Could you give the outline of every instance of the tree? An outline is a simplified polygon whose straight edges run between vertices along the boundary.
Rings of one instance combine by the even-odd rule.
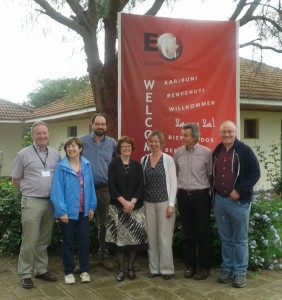
[[[246,0],[237,0],[238,3],[236,8],[229,20],[240,20],[240,28],[250,23],[255,23],[257,31],[257,37],[244,44],[240,45],[241,48],[251,46],[258,48],[261,50],[271,50],[278,53],[282,53],[282,5],[281,0],[254,0],[249,2]]]
[[[48,79],[39,80],[38,82],[40,86],[27,95],[29,100],[26,104],[35,108],[43,106],[48,104],[56,100],[61,99],[65,97],[71,100],[75,95],[81,91],[85,90],[90,85],[88,76],[78,78],[68,78],[58,79],[54,80]]]
[[[54,0],[30,0],[39,6],[37,12],[46,15],[65,26],[74,31],[82,37],[87,60],[88,72],[97,111],[106,113],[111,120],[108,130],[112,135],[117,136],[117,52],[116,46],[117,32],[117,12],[125,11],[130,12],[132,8],[136,7],[146,0],[66,0],[62,1]],[[250,23],[255,23],[258,33],[258,37],[239,47],[253,46],[262,50],[267,49],[282,53],[282,41],[281,37],[282,29],[282,19],[281,0],[233,0],[237,5],[232,15],[228,20],[240,20],[240,27]],[[178,2],[175,0],[152,0],[152,5],[145,15],[156,15],[165,2],[168,5]],[[101,26],[104,30],[105,41],[104,46],[104,63],[102,63],[99,53],[97,33]],[[67,17],[65,12],[71,10],[71,17]],[[265,44],[265,42],[269,42],[269,38],[272,38],[272,43]]]

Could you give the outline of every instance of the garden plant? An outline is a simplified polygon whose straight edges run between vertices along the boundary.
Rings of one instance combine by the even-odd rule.
[[[280,261],[282,254],[281,240],[282,234],[282,201],[276,194],[272,194],[268,192],[261,192],[255,195],[251,211],[249,231],[249,268],[252,270],[258,270],[263,268],[274,269],[282,269],[282,261]],[[21,224],[20,201],[21,197],[12,184],[10,178],[0,180],[0,255],[16,255],[19,251],[21,239]],[[212,236],[211,245],[211,252],[213,265],[217,268],[220,264],[220,243],[215,222],[212,218],[211,227]],[[182,259],[182,242],[183,238],[182,229],[177,216],[176,221],[174,235],[174,255],[176,259]],[[49,251],[51,255],[59,255],[61,248],[61,237],[60,233],[59,222],[55,221],[53,236]],[[98,248],[97,233],[97,226],[94,218],[90,226],[91,245],[90,253],[95,254]]]

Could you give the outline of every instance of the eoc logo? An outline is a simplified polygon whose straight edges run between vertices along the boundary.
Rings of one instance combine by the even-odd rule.
[[[144,50],[147,51],[158,51],[161,58],[165,60],[169,60],[169,61],[178,59],[181,56],[183,49],[181,41],[174,35],[170,33],[163,33],[159,37],[157,33],[144,33]]]

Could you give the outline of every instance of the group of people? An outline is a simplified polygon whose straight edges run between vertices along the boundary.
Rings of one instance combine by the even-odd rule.
[[[125,273],[130,280],[136,278],[134,263],[137,252],[147,250],[149,259],[149,278],[161,276],[166,280],[172,279],[174,272],[172,245],[175,220],[175,205],[177,204],[184,235],[184,259],[185,265],[184,278],[205,279],[210,275],[210,217],[212,202],[222,246],[222,258],[221,271],[218,277],[218,282],[227,283],[232,278],[234,287],[241,287],[245,286],[248,263],[248,227],[253,187],[260,177],[259,164],[251,148],[236,138],[236,125],[231,121],[224,121],[219,128],[222,141],[213,152],[197,142],[200,135],[198,123],[185,123],[182,128],[182,146],[176,150],[173,157],[163,153],[164,135],[159,131],[151,131],[147,139],[150,154],[143,156],[140,163],[130,157],[135,149],[134,141],[131,137],[123,136],[117,142],[106,134],[107,126],[107,117],[99,113],[92,116],[92,132],[80,138],[71,136],[64,144],[66,156],[61,160],[59,152],[48,145],[49,133],[47,124],[43,122],[35,122],[31,129],[33,144],[21,150],[16,156],[12,176],[13,183],[22,194],[21,204],[22,216],[22,240],[18,263],[18,273],[22,288],[33,288],[32,274],[37,278],[48,281],[57,281],[56,277],[47,270],[48,264],[47,248],[51,241],[54,217],[60,221],[62,240],[62,259],[66,285],[75,283],[75,270],[80,273],[80,279],[82,283],[90,282],[89,269],[89,222],[97,213],[98,227],[99,255],[103,266],[109,270],[113,270],[113,264],[108,255],[108,250],[115,251],[118,268],[115,277],[117,281],[124,281]],[[78,264],[74,262],[74,239],[78,245]],[[125,257],[127,257],[127,271],[125,272]]]

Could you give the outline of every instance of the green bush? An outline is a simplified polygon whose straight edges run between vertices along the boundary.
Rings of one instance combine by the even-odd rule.
[[[9,179],[2,179],[0,182],[0,255],[14,255],[19,253],[20,246],[21,242],[21,195],[15,188]],[[59,254],[61,251],[61,234],[60,230],[59,221],[55,220],[51,244],[49,248],[49,253],[54,254]],[[90,222],[90,253],[96,253],[98,248],[97,234],[96,218]]]
[[[269,193],[265,192],[255,196],[252,206],[250,218],[249,235],[249,263],[250,269],[255,270],[262,268],[277,269],[281,269],[282,265],[279,260],[282,256],[281,238],[282,236],[282,200],[277,200]],[[4,255],[19,254],[21,239],[21,209],[20,205],[21,197],[12,184],[9,179],[5,179],[0,182],[0,255]],[[214,217],[211,220],[211,257],[212,265],[218,267],[221,260],[221,255],[220,242]],[[176,209],[176,220],[173,241],[173,250],[175,258],[183,258],[183,232],[179,220],[179,216]],[[59,222],[57,219],[54,225],[52,240],[49,253],[57,256],[61,251],[61,236]],[[90,223],[90,253],[97,253],[98,247],[96,217]]]
[[[282,138],[281,136],[279,143],[274,141],[273,140],[272,144],[268,145],[269,150],[268,151],[263,149],[260,145],[255,145],[254,148],[257,154],[258,159],[261,164],[262,164],[264,169],[266,170],[266,174],[268,182],[270,182],[271,186],[271,187],[276,194],[282,196],[282,188],[281,163],[282,141],[281,143]]]
[[[21,219],[21,215],[20,194],[16,190],[12,184],[9,179],[5,179],[0,182],[0,255],[9,255],[18,253],[19,246],[21,241],[21,225],[20,221]]]
[[[221,253],[220,242],[216,225],[214,215],[211,215],[211,229],[210,227],[211,233],[210,248],[211,262],[213,266],[218,267],[220,262],[221,257]],[[184,236],[181,224],[180,225],[179,213],[177,207],[176,208],[176,218],[174,230],[173,241],[173,251],[174,257],[179,258],[183,258]]]
[[[62,242],[62,240],[60,228],[60,224],[59,220],[55,220],[54,225],[52,239],[52,241],[49,247],[49,253],[52,255],[57,255],[61,254]],[[89,247],[90,253],[94,253],[93,254],[98,252],[98,239],[97,235],[98,235],[97,231],[96,218],[94,218],[94,219],[90,221],[90,243]]]
[[[282,269],[282,265],[279,261],[282,257],[281,236],[282,238],[282,200],[275,199],[276,195],[274,196],[267,192],[263,192],[255,196],[251,209],[249,229],[249,269],[254,270],[258,270],[262,268],[274,269]],[[211,262],[214,267],[218,267],[221,262],[221,243],[218,235],[216,223],[213,214],[211,217]],[[177,212],[174,234],[173,247],[174,256],[182,258],[183,256],[183,232],[179,221],[179,217]]]
[[[249,264],[250,268],[256,270],[261,268],[278,269],[282,269],[282,264],[280,264],[279,260],[282,256],[281,235],[282,237],[282,200],[275,200],[271,194],[267,192],[256,196],[252,204],[249,231]]]
[[[273,188],[277,195],[280,195],[281,200],[282,198],[282,176],[280,176],[280,178],[279,176],[273,186]]]

